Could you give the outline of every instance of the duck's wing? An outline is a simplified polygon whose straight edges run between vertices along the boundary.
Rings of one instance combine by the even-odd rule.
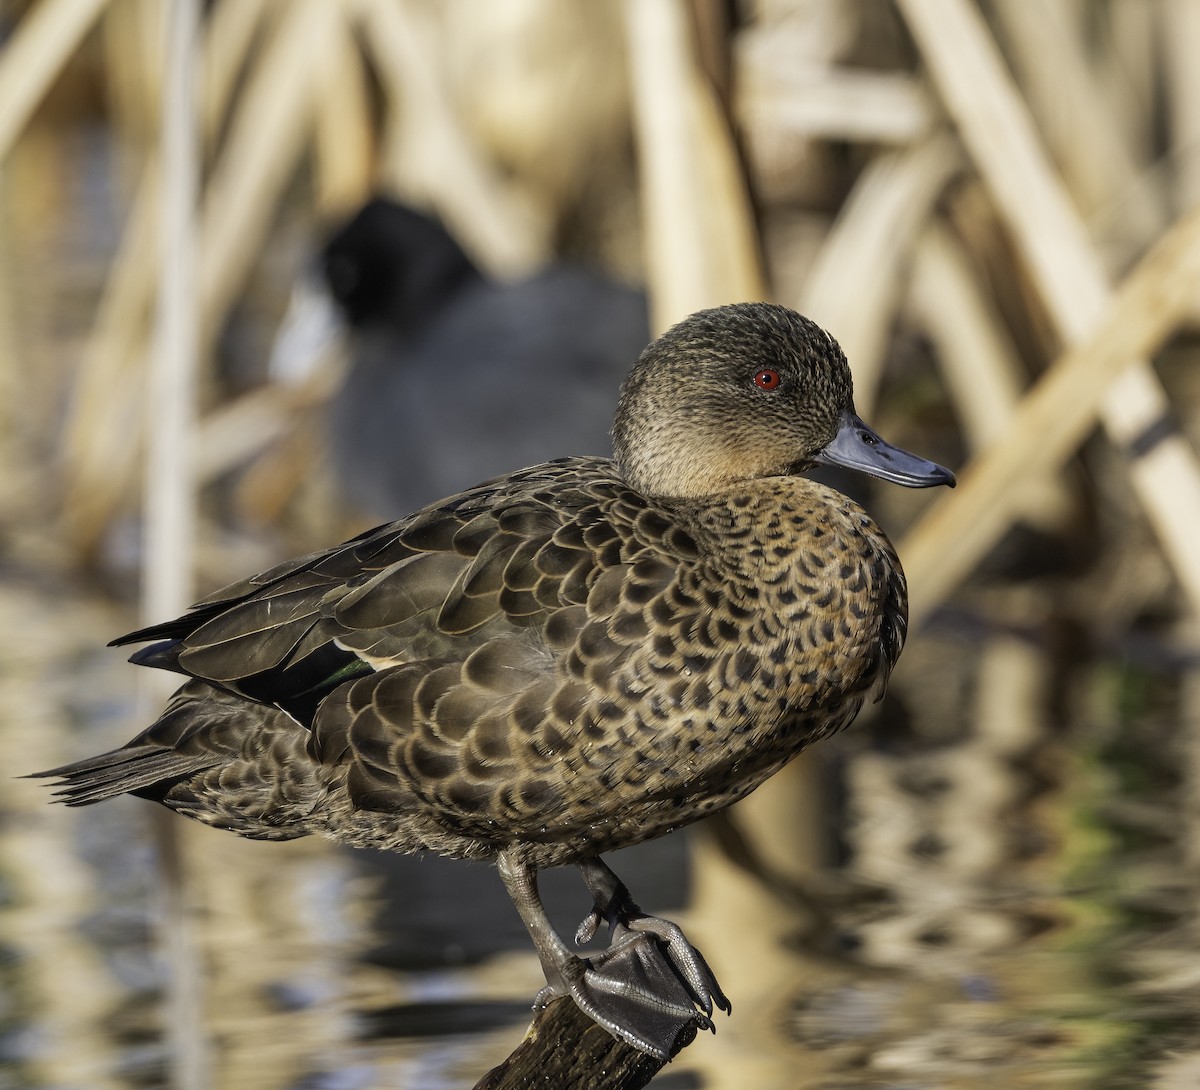
[[[651,602],[683,608],[664,599],[691,544],[666,516],[629,491],[605,460],[571,458],[490,483],[405,520],[218,592],[185,617],[128,637],[160,640],[133,658],[190,675],[238,697],[279,708],[309,730],[305,752],[321,766],[346,768],[345,782],[355,809],[396,814],[419,809],[448,833],[487,839],[503,835],[554,838],[585,810],[620,809],[615,784],[671,763],[671,754],[642,752],[632,737],[640,702],[651,682],[623,668],[648,643]],[[678,664],[668,655],[657,668],[665,684],[676,677]],[[640,770],[617,769],[620,762],[639,764]]]
[[[460,652],[396,664],[342,685],[323,702],[313,724],[312,753],[321,762],[348,767],[345,784],[355,810],[400,814],[418,808],[445,833],[496,844],[517,840],[552,845],[591,843],[633,843],[649,834],[627,803],[658,791],[668,797],[695,772],[694,755],[677,753],[671,729],[694,694],[676,643],[708,607],[681,585],[700,554],[694,540],[669,516],[610,477],[558,494],[555,511],[570,511],[551,532],[539,527],[536,492],[525,504],[509,507],[443,603],[437,619],[438,637]],[[408,639],[403,627],[360,624],[342,641],[359,647],[359,654],[389,652],[394,638]],[[355,602],[342,600],[336,612],[348,626],[354,622]],[[505,532],[514,532],[513,543],[500,544]]]
[[[374,529],[342,545],[289,562],[211,594],[182,617],[123,636],[115,644],[157,641],[132,656],[134,662],[187,674],[257,702],[278,706],[308,726],[321,700],[346,681],[406,662],[467,658],[476,648],[500,636],[528,643],[530,631],[540,631],[550,613],[583,602],[597,570],[617,558],[615,531],[586,535],[576,518],[602,522],[601,503],[616,487],[609,462],[598,459],[563,459],[488,482],[398,522]]]

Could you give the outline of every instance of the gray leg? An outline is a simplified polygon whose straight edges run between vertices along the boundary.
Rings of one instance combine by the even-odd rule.
[[[608,951],[589,961],[576,957],[558,935],[545,914],[536,885],[536,872],[511,849],[500,853],[497,861],[499,873],[535,945],[548,983],[534,1003],[542,1007],[554,997],[569,995],[581,1010],[614,1036],[659,1059],[668,1059],[682,1030],[692,1025],[713,1028],[710,1017],[696,1009],[695,1002],[705,1003],[690,986],[651,930],[625,926]],[[728,1006],[715,981],[707,974],[708,989],[699,989],[706,998],[711,991],[720,1006]],[[712,1011],[712,998],[708,998],[707,1011]]]

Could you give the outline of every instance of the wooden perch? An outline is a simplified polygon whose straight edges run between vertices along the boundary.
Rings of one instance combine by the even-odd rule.
[[[571,1000],[562,997],[536,1013],[527,1036],[509,1057],[479,1080],[474,1090],[546,1090],[549,1086],[559,1090],[638,1090],[646,1085],[666,1064],[615,1038],[585,1015]],[[682,1034],[676,1045],[675,1055],[695,1039],[696,1028]]]

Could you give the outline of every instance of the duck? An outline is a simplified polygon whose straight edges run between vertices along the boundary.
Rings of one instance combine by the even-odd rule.
[[[349,508],[389,518],[465,488],[490,475],[497,465],[530,465],[570,450],[580,454],[608,455],[612,392],[649,338],[645,294],[591,267],[559,260],[517,280],[499,281],[484,274],[438,218],[386,196],[376,194],[336,227],[322,245],[316,267],[299,280],[270,357],[268,372],[283,382],[302,382],[339,331],[348,333],[348,368],[328,407],[326,426],[333,474]]]
[[[899,559],[882,530],[855,501],[803,474],[816,465],[844,466],[906,487],[954,486],[950,470],[886,442],[855,413],[850,369],[838,343],[811,320],[776,303],[744,303],[696,312],[647,345],[621,386],[612,431],[613,457],[565,456],[492,478],[330,548],[283,563],[210,594],[180,617],[121,636],[112,645],[143,644],[130,661],[187,677],[155,722],[119,749],[38,774],[56,780],[58,801],[83,807],[127,792],[219,829],[266,841],[316,835],[354,846],[492,861],[533,941],[547,981],[535,1005],[566,995],[616,1038],[665,1060],[687,1028],[713,1028],[713,1011],[732,1009],[707,961],[673,922],[644,913],[601,857],[611,851],[670,833],[741,800],[807,746],[847,728],[867,699],[878,699],[906,640],[907,588]],[[607,923],[609,946],[582,959],[553,927],[541,904],[536,876],[546,867],[577,865],[594,904],[574,937],[582,945]]]

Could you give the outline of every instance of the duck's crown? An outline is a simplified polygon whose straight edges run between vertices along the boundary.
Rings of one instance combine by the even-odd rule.
[[[613,429],[614,455],[620,472],[630,484],[649,496],[694,497],[722,492],[745,480],[788,473],[804,467],[835,438],[843,412],[852,410],[852,381],[846,358],[836,341],[815,323],[786,307],[767,303],[742,303],[695,312],[646,347],[623,384]]]

